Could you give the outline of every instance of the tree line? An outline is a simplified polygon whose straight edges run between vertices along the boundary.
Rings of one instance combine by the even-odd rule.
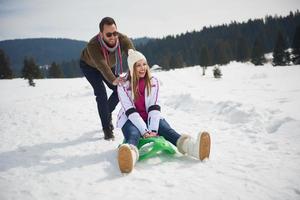
[[[257,65],[261,65],[264,61],[263,54],[271,52],[275,52],[274,57],[285,55],[283,59],[288,60],[281,63],[275,59],[273,65],[283,65],[298,55],[298,50],[293,51],[293,56],[288,57],[287,48],[297,49],[299,44],[298,37],[296,30],[300,23],[300,14],[298,9],[295,13],[291,12],[287,17],[275,16],[267,16],[263,19],[248,20],[247,22],[240,23],[234,22],[212,27],[205,27],[200,31],[195,31],[173,36],[168,36],[161,39],[152,40],[145,44],[137,46],[137,49],[144,53],[150,65],[156,64],[160,65],[163,69],[171,69],[181,67],[197,65],[208,66],[219,64],[220,65],[226,64],[233,60],[241,62],[250,61]],[[282,48],[284,49],[285,53],[282,53]]]
[[[21,77],[27,79],[31,79],[54,78],[69,78],[82,77],[83,75],[80,69],[79,64],[79,60],[64,61],[60,63],[55,62],[53,61],[50,65],[46,65],[40,66],[38,65],[33,57],[25,57],[23,61],[23,66],[21,72]],[[10,62],[9,58],[1,48],[0,51],[0,79],[11,79],[17,77],[15,76],[14,76],[13,72],[10,66]]]

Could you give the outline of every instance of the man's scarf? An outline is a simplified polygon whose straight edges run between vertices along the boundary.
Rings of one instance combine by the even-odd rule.
[[[109,53],[115,52],[115,58],[116,62],[115,67],[115,74],[118,75],[122,74],[123,73],[122,66],[122,58],[120,45],[119,40],[118,38],[116,44],[114,47],[110,47],[104,42],[103,38],[102,38],[99,33],[98,38],[98,40],[101,46],[102,52],[108,65],[109,65]]]

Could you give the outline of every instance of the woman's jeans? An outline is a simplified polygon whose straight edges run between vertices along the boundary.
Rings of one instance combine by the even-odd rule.
[[[137,146],[140,138],[142,137],[139,131],[130,120],[127,120],[125,124],[123,125],[122,130],[123,134],[125,138],[125,142],[133,145]],[[164,119],[160,119],[158,132],[159,136],[163,136],[166,140],[170,142],[174,145],[176,146],[177,140],[179,139],[180,135],[175,130],[171,128],[167,121]]]
[[[103,129],[108,129],[111,119],[111,114],[115,108],[119,101],[117,93],[117,86],[115,86],[109,83],[103,76],[100,71],[95,68],[90,66],[83,61],[80,61],[80,67],[83,73],[93,88],[96,99],[98,111],[98,113],[100,117]],[[107,94],[104,82],[105,82],[108,87],[113,91],[109,98],[107,100]]]

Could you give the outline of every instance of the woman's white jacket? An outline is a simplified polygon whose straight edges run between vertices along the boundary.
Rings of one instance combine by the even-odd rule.
[[[147,89],[145,86],[145,103],[146,109],[148,116],[147,122],[145,122],[137,111],[132,97],[132,93],[130,81],[127,81],[123,84],[118,85],[117,89],[119,100],[121,104],[121,108],[118,115],[117,124],[117,128],[122,128],[128,119],[136,126],[142,135],[150,131],[154,132],[158,132],[159,124],[160,119],[161,119],[159,99],[159,82],[157,78],[153,77],[152,76],[151,80],[151,91],[149,95],[147,93]]]

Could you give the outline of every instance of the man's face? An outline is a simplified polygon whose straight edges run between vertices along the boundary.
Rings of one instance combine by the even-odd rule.
[[[103,32],[100,32],[101,35],[103,39],[108,45],[112,47],[115,46],[118,38],[118,34],[116,25],[115,24],[109,25],[104,24],[103,28]]]

